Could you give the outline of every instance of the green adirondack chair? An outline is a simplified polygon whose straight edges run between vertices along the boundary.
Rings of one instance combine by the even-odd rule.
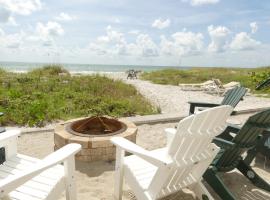
[[[239,100],[243,100],[243,98],[247,91],[247,89],[243,87],[235,87],[234,89],[228,90],[224,97],[223,101],[219,104],[214,103],[198,102],[187,102],[190,104],[190,108],[189,113],[190,115],[195,113],[194,112],[196,107],[214,107],[222,105],[229,105],[233,107],[237,107],[235,106],[241,101]]]
[[[251,163],[253,159],[254,159],[258,152],[265,156],[269,158],[270,158],[270,128],[267,128],[264,132],[263,131],[262,137],[258,142],[255,147],[249,150],[246,159],[245,157],[245,162],[247,163]],[[270,127],[270,125],[268,126]]]
[[[228,126],[224,132],[213,140],[217,145],[222,148],[208,169],[204,174],[203,177],[206,181],[223,200],[234,200],[236,199],[230,191],[226,187],[220,178],[218,177],[217,172],[228,172],[236,168],[256,186],[267,191],[270,191],[270,185],[264,180],[251,168],[250,163],[258,151],[256,149],[256,145],[262,141],[262,136],[270,125],[270,109],[269,109],[251,116],[241,128],[234,126]],[[241,156],[245,151],[249,151],[249,153],[245,159]],[[230,133],[236,133],[235,137],[231,136]]]

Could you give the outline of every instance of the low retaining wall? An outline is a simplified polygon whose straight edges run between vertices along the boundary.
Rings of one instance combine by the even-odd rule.
[[[168,114],[162,114],[150,115],[131,117],[129,117],[123,118],[134,123],[135,125],[152,124],[167,123],[178,122],[187,116],[185,115],[181,115],[177,113],[172,113]],[[46,132],[53,132],[55,127],[51,127],[47,128],[45,127],[43,128],[22,128],[22,134],[27,133]],[[244,114],[259,112],[268,109],[270,109],[270,107],[260,107],[262,108],[257,108],[241,110],[235,111],[235,115],[239,115]]]

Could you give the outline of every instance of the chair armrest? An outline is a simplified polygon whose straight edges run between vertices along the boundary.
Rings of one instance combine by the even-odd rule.
[[[230,135],[230,133],[234,133],[236,134],[240,131],[241,127],[237,125],[232,124],[228,124],[228,125],[224,131],[219,135],[216,137],[231,141],[233,138],[234,137]]]
[[[195,108],[198,107],[213,107],[220,106],[220,104],[214,103],[199,102],[195,102],[189,101],[188,104],[189,102],[190,106],[189,114],[194,114]]]
[[[191,101],[187,102],[191,105],[194,105],[198,107],[214,107],[219,106],[222,104],[214,103],[200,102],[196,102]]]
[[[235,143],[225,140],[221,138],[217,138],[217,137],[213,139],[213,143],[214,143],[218,146],[223,149],[229,149],[235,145]]]
[[[19,129],[12,129],[1,133],[0,136],[0,148],[4,148],[5,150],[5,154],[3,158],[3,160],[8,159],[8,158],[13,156],[17,154],[17,139],[20,134],[21,133]]]
[[[169,147],[175,135],[177,130],[174,128],[167,128],[163,131],[165,131],[167,139],[167,143],[166,146]]]
[[[231,132],[237,134],[241,128],[241,126],[229,123],[228,124],[228,125],[225,130],[224,133],[226,131],[227,132]]]
[[[1,144],[3,144],[7,142],[9,140],[13,138],[17,138],[21,133],[19,129],[10,129],[12,130],[7,130],[7,131],[0,134],[0,147],[2,146]]]
[[[116,146],[116,147],[131,153],[140,157],[147,161],[156,166],[160,166],[169,165],[173,163],[174,162],[170,159],[163,159],[154,155],[152,155],[150,151],[146,150],[143,148],[135,144],[124,138],[120,137],[114,137],[109,140]]]
[[[0,198],[2,198],[10,192],[12,191],[23,184],[39,174],[44,171],[56,165],[65,161],[76,154],[76,153],[80,151],[81,147],[81,144],[77,144],[73,143],[75,144],[69,144],[56,151],[43,159],[34,164],[33,165],[32,167],[15,175],[0,181],[0,185],[1,191]]]

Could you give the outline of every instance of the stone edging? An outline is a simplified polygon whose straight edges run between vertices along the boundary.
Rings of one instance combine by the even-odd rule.
[[[177,122],[186,117],[187,116],[181,115],[180,115],[177,113],[172,113],[168,114],[161,114],[151,115],[141,116],[129,117],[123,118],[132,122],[136,125],[151,124],[166,123],[170,123]],[[29,133],[50,132],[54,131],[54,127],[47,128],[45,127],[43,128],[28,128],[22,129],[22,133],[24,134]],[[252,113],[262,111],[266,109],[270,109],[270,107],[260,107],[262,108],[248,109],[235,111],[235,115],[238,115]]]

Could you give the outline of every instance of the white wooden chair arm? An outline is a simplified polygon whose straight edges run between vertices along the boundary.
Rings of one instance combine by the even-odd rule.
[[[81,144],[77,144],[73,143],[75,144],[69,144],[49,155],[35,164],[30,168],[22,172],[10,177],[0,181],[0,198],[1,198],[18,187],[47,169],[52,167],[67,160],[78,152],[79,152],[81,148]]]
[[[21,133],[19,129],[12,129],[1,133],[0,136],[0,147],[5,146],[10,139],[17,139],[17,138],[20,134]]]
[[[175,128],[167,128],[163,131],[165,131],[167,139],[167,145],[166,143],[167,147],[169,147],[177,131]]]
[[[168,159],[161,158],[155,155],[151,154],[151,152],[135,144],[124,138],[120,137],[114,137],[110,139],[113,144],[117,147],[128,152],[132,153],[156,166],[162,166],[172,164],[173,162],[172,160],[167,158]]]

